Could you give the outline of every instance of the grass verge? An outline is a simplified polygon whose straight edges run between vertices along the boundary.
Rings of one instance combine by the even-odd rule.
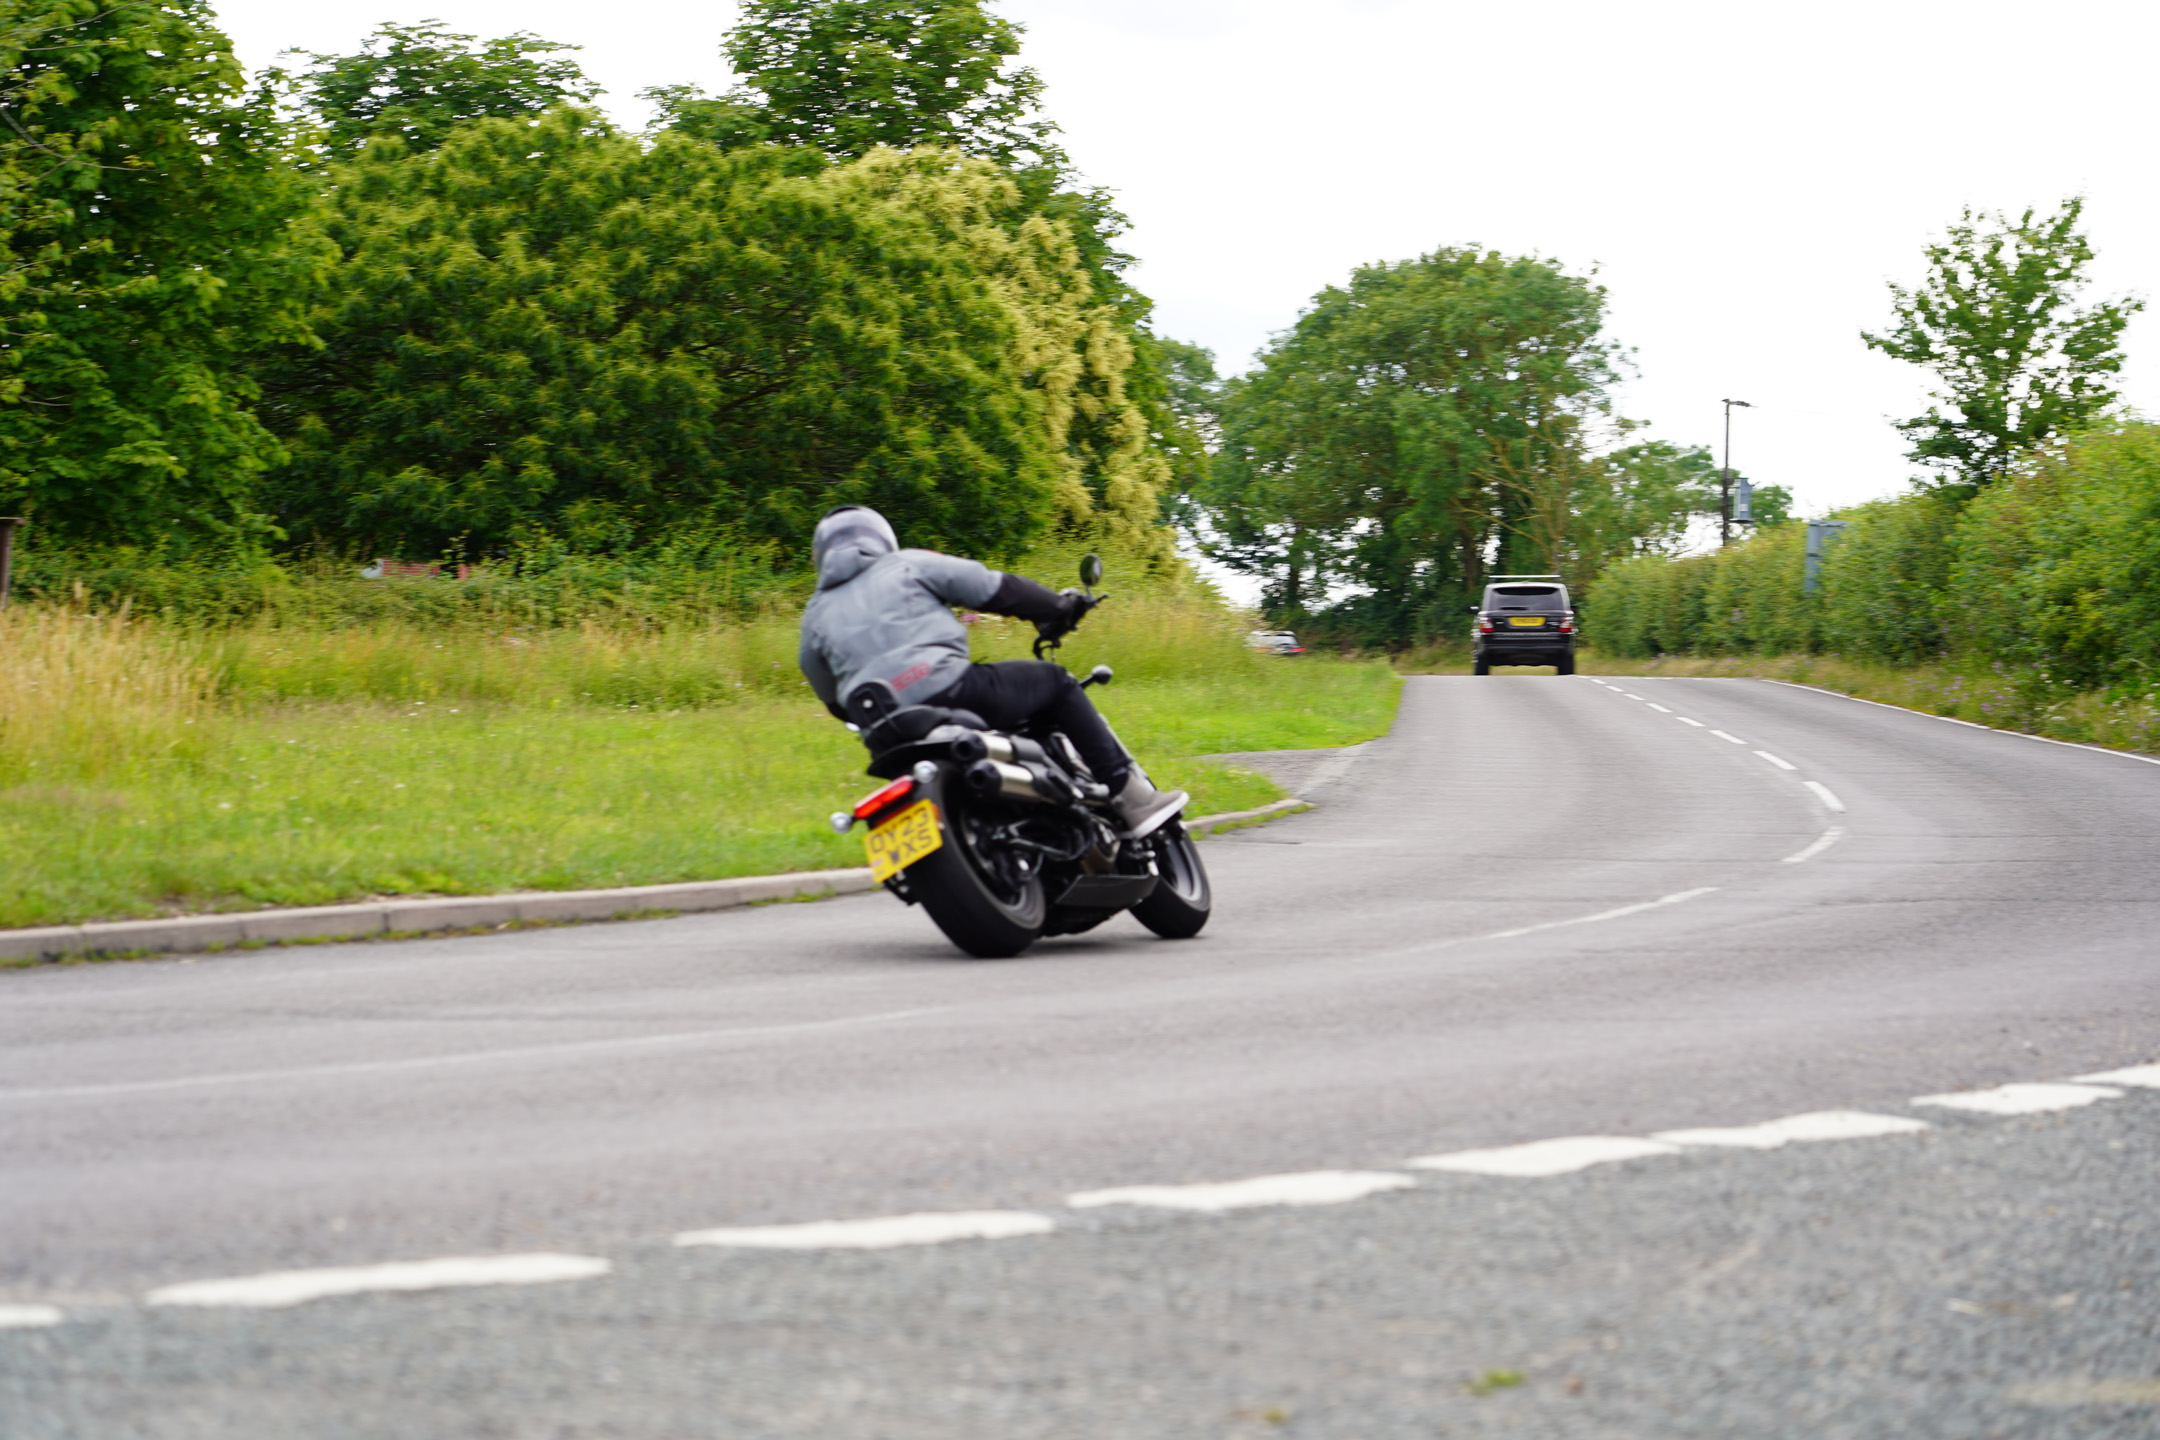
[[[793,673],[792,621],[780,616],[676,632],[424,630],[402,625],[312,630],[259,626],[213,632],[21,606],[0,616],[0,646],[17,661],[0,706],[0,927],[410,896],[648,884],[861,864],[860,838],[833,836],[823,817],[870,789],[859,742],[820,709]],[[1281,661],[1245,652],[1228,616],[1188,595],[1137,593],[1122,616],[1106,610],[1065,652],[1077,671],[1107,660],[1120,674],[1098,703],[1160,784],[1191,789],[1197,813],[1255,808],[1284,794],[1265,777],[1200,757],[1217,752],[1342,745],[1385,732],[1399,684],[1380,662]],[[978,626],[979,653],[993,657],[1020,647],[1022,626]]]

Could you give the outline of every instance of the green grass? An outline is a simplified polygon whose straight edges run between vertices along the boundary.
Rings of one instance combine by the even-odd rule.
[[[16,682],[0,701],[0,925],[20,926],[413,895],[642,884],[862,864],[859,838],[833,836],[823,817],[869,790],[860,744],[817,706],[793,670],[792,622],[786,617],[661,630],[417,628],[405,622],[320,630],[265,626],[204,630],[18,608],[0,619],[0,644],[17,656]],[[1199,757],[1223,752],[1341,745],[1385,732],[1399,684],[1382,663],[1254,657],[1236,641],[1237,621],[1193,594],[1134,591],[1120,616],[1103,611],[1064,652],[1076,671],[1108,660],[1120,673],[1099,704],[1160,784],[1191,789],[1195,814],[1252,808],[1283,796],[1264,776]],[[985,656],[1021,649],[1022,627],[988,624],[977,631]]]

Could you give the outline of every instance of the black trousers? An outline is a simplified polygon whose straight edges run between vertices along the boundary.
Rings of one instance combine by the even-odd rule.
[[[995,729],[1010,730],[1038,719],[1068,736],[1097,779],[1115,791],[1124,783],[1131,760],[1073,676],[1059,664],[1031,660],[971,664],[959,680],[928,703],[973,711]]]

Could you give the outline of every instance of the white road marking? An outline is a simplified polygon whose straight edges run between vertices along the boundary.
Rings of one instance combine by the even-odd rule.
[[[1916,1097],[1911,1104],[2006,1116],[2039,1113],[2078,1108],[2103,1100],[2121,1098],[2124,1092],[2109,1087],[2050,1083],[2013,1083],[1978,1091],[1950,1093]]]
[[[1801,782],[1814,793],[1832,813],[1842,813],[1847,809],[1838,796],[1822,783],[1812,780]]]
[[[1714,892],[1720,887],[1703,887],[1580,917],[1533,925],[1474,937],[1478,940],[1492,940],[1515,937],[1547,930],[1617,918],[1684,901]]]
[[[1787,761],[1769,752],[1757,749],[1754,753],[1761,758],[1783,770],[1790,771],[1795,771],[1798,767]]]
[[[0,1329],[45,1328],[60,1324],[65,1318],[63,1312],[54,1306],[39,1304],[0,1305]]]
[[[2160,1088],[2160,1064],[2152,1064],[2075,1077],[2073,1083],[2083,1084],[2122,1085],[2144,1088]]]
[[[1650,1138],[1677,1145],[1771,1149],[1798,1142],[1816,1142],[1921,1132],[1930,1128],[1924,1121],[1853,1111],[1825,1111],[1805,1113],[1743,1127],[1697,1129],[1657,1132]]]
[[[1825,851],[1844,837],[1847,832],[1843,826],[1833,826],[1827,830],[1816,840],[1796,853],[1783,858],[1782,863],[1802,863]]]
[[[1688,717],[1675,715],[1675,718],[1682,723],[1698,728],[1705,728],[1704,723]]]
[[[2160,1377],[2076,1377],[2023,1382],[2010,1387],[2006,1398],[2013,1404],[2038,1407],[2072,1407],[2095,1406],[2141,1407],[2160,1406]]]
[[[1745,745],[1749,742],[1720,729],[1712,729],[1710,733],[1731,743]]]
[[[1654,710],[1668,714],[1675,713],[1667,707],[1651,702],[1646,702]]]
[[[1520,1178],[1543,1178],[1577,1171],[1597,1165],[1647,1157],[1682,1153],[1679,1146],[1650,1139],[1610,1136],[1574,1136],[1539,1141],[1507,1147],[1464,1151],[1417,1158],[1406,1162],[1413,1168]]]
[[[757,1227],[709,1229],[676,1234],[673,1244],[684,1248],[705,1246],[778,1250],[883,1249],[975,1239],[1001,1239],[1050,1233],[1057,1227],[1049,1217],[1029,1211],[980,1211],[974,1212],[924,1213],[846,1221],[829,1221]]]
[[[0,1101],[82,1098],[151,1093],[230,1084],[262,1085],[273,1082],[392,1073],[463,1064],[555,1058],[586,1054],[644,1050],[731,1040],[795,1035],[917,1017],[951,1007],[922,1007],[834,1019],[571,1042],[375,1061],[365,1061],[286,1069],[219,1073],[161,1079],[41,1088],[0,1089]]]
[[[1821,687],[1760,677],[1750,677],[1768,683],[1809,690],[1861,704],[1898,710],[1906,714],[1943,721],[1957,725],[2035,740],[2050,744],[2091,751],[2160,766],[2160,758],[2096,745],[2058,740],[2053,738],[1989,726],[1948,716],[1935,715],[1901,706],[1870,700]]]
[[[1309,1206],[1346,1203],[1377,1193],[1416,1187],[1415,1177],[1389,1172],[1318,1171],[1257,1177],[1235,1182],[1157,1186],[1135,1186],[1078,1193],[1067,1198],[1067,1206],[1083,1208],[1122,1204],[1205,1212],[1268,1206]]]
[[[372,1292],[403,1292],[499,1285],[530,1285],[593,1278],[610,1273],[611,1261],[596,1257],[545,1253],[441,1258],[424,1261],[266,1273],[254,1276],[184,1283],[151,1290],[145,1302],[152,1306],[286,1308],[322,1298]]]

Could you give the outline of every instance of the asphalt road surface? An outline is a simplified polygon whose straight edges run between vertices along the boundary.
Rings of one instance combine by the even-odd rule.
[[[0,1436],[15,1437],[732,1437],[2053,1436],[2160,1436],[2160,1069],[2160,863],[2160,763],[2016,737],[1765,681],[1523,677],[1412,679],[1392,735],[1304,774],[1321,809],[1207,843],[1217,917],[1196,941],[1158,942],[1128,920],[997,963],[961,959],[920,915],[881,895],[655,922],[0,973]]]

